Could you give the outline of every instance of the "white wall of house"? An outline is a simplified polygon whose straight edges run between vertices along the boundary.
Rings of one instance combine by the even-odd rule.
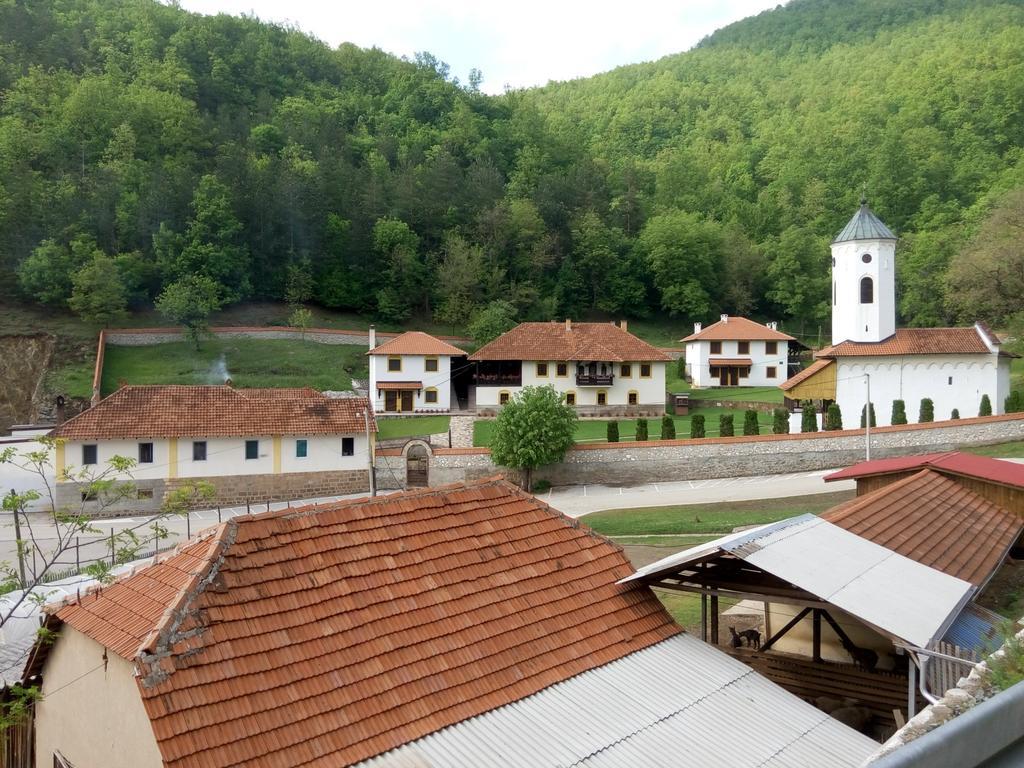
[[[107,768],[159,768],[163,764],[150,721],[145,711],[131,663],[112,652],[106,652],[103,646],[69,626],[64,626],[57,641],[51,649],[43,670],[42,700],[35,706],[36,768],[52,768],[54,753],[57,749],[74,766],[103,766]]]
[[[370,389],[369,396],[373,399],[375,413],[385,413],[385,397],[383,391],[377,391],[377,382],[414,381],[422,382],[423,389],[414,394],[414,411],[422,411],[447,412],[451,407],[450,398],[451,356],[399,355],[400,356],[370,355]],[[401,371],[388,371],[389,357],[401,359]],[[437,403],[428,403],[426,392],[429,388],[437,391]],[[426,359],[436,359],[438,370],[434,372],[426,370]]]
[[[902,399],[905,403],[908,422],[915,423],[918,418],[921,398],[929,397],[934,401],[935,421],[948,420],[953,409],[958,409],[961,417],[977,416],[982,395],[989,394],[994,414],[1003,413],[1005,399],[1009,392],[1009,359],[992,354],[973,355],[930,355],[838,358],[836,394],[845,425],[858,426],[862,407],[866,400],[866,374],[870,374],[871,399],[874,404],[878,426],[890,425],[893,400]]]
[[[788,350],[788,341],[776,341],[776,354],[768,354],[767,346],[770,342],[759,340],[749,341],[749,352],[739,352],[740,341],[733,340],[722,340],[720,352],[711,353],[711,340],[695,340],[686,343],[686,359],[687,371],[693,386],[699,388],[721,386],[718,377],[711,377],[710,368],[715,358],[749,358],[752,362],[749,377],[739,379],[739,386],[775,386],[787,380]]]
[[[610,406],[628,406],[630,392],[636,392],[638,407],[646,406],[651,408],[664,407],[665,399],[665,380],[666,362],[650,362],[650,376],[641,377],[641,365],[648,365],[637,362],[605,364],[614,375],[612,386],[582,386],[577,383],[577,362],[567,361],[566,376],[557,376],[559,361],[522,361],[522,386],[477,386],[476,391],[476,404],[478,408],[494,408],[499,406],[501,392],[508,392],[510,396],[527,386],[553,386],[560,394],[575,393],[577,406],[598,406],[598,392],[606,392],[606,404]],[[538,363],[547,364],[547,375],[538,375]],[[622,376],[622,365],[629,366],[629,376]]]
[[[129,474],[136,481],[194,477],[208,477],[363,469],[368,465],[368,444],[365,434],[322,436],[290,436],[226,439],[206,439],[206,460],[193,460],[193,439],[181,438],[176,441],[169,440],[135,441],[115,440],[91,442],[97,446],[96,472],[102,472],[115,455],[138,460],[140,442],[153,442],[153,463],[138,463]],[[64,447],[65,466],[72,472],[83,468],[83,442],[67,442]],[[245,444],[248,439],[258,439],[258,458],[246,459]],[[342,456],[344,437],[352,438],[353,456]],[[307,457],[298,458],[296,442],[300,439],[307,441]],[[275,442],[278,446],[279,463],[275,461]],[[176,464],[171,458],[176,449]]]

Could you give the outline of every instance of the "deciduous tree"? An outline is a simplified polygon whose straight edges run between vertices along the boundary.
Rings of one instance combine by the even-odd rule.
[[[536,387],[527,386],[517,393],[501,410],[495,422],[494,433],[491,443],[491,454],[494,462],[523,472],[523,488],[531,488],[532,473],[536,468],[561,461],[573,443],[577,418],[575,409],[565,404],[562,397],[552,386]]]

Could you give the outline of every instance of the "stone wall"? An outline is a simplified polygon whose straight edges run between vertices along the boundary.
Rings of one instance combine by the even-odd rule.
[[[839,432],[686,440],[580,445],[571,450],[562,463],[537,469],[534,480],[547,480],[553,485],[592,484],[630,485],[643,483],[787,473],[839,468],[865,459],[865,440],[863,430],[847,430]],[[969,445],[984,445],[1024,439],[1024,413],[943,422],[879,428],[871,431],[872,459],[954,449]],[[434,449],[430,458],[429,481],[431,485],[461,482],[507,471],[491,462],[489,449]],[[400,451],[378,451],[377,476],[381,488],[403,487],[405,468]]]
[[[134,482],[140,498],[126,499],[101,510],[99,503],[87,503],[85,511],[90,514],[101,514],[107,516],[150,513],[158,512],[164,497],[169,490],[190,482],[207,482],[215,487],[215,498],[196,505],[203,508],[254,505],[271,502],[317,498],[367,492],[369,487],[367,470],[247,475],[219,476],[200,478],[181,478],[173,480],[148,480]],[[81,502],[81,489],[76,483],[59,483],[57,489],[57,505],[63,508],[78,509]]]
[[[208,331],[213,335],[220,338],[245,337],[268,339],[284,339],[303,340],[326,344],[368,346],[368,331],[313,328],[302,331],[298,329],[284,326],[267,326],[265,327],[213,327]],[[174,328],[155,328],[151,329],[113,329],[105,331],[105,339],[108,344],[124,346],[144,346],[185,340],[184,331]],[[378,344],[396,337],[398,333],[376,331],[376,337]],[[464,343],[468,341],[465,337],[438,336],[438,338],[455,343]]]

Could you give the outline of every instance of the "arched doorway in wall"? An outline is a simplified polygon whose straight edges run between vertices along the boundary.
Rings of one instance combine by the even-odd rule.
[[[425,487],[429,485],[429,459],[430,453],[428,448],[423,442],[416,442],[409,445],[406,451],[406,488]]]

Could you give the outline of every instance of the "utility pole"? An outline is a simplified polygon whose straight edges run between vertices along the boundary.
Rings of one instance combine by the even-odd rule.
[[[866,450],[866,460],[870,462],[871,456],[870,429],[871,413],[870,374],[865,372],[866,384],[865,428]]]
[[[371,497],[375,497],[377,494],[376,489],[372,436],[370,431],[368,411],[364,409],[363,414],[367,444],[368,466],[368,474],[369,486]]]
[[[14,523],[19,571],[22,589],[27,585],[24,560],[24,549],[22,543],[20,527],[20,506],[18,502],[17,494],[15,490],[11,489],[10,495],[11,501],[10,505],[14,516]]]

